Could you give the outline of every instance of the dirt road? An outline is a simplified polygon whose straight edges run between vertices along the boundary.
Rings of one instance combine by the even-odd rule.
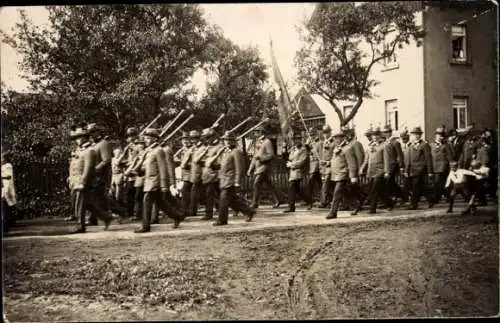
[[[323,215],[301,213],[294,217],[260,217],[250,224],[235,219],[228,228],[213,228],[207,223],[192,221],[184,223],[181,230],[172,230],[168,224],[156,226],[153,233],[137,236],[127,230],[133,226],[116,227],[109,233],[100,232],[60,237],[12,237],[4,240],[5,288],[5,310],[10,321],[117,320],[180,320],[241,319],[310,319],[383,317],[486,316],[498,314],[498,217],[496,208],[489,207],[474,217],[444,214],[438,210],[414,215],[397,214],[383,217],[344,217],[332,222],[323,219]]]

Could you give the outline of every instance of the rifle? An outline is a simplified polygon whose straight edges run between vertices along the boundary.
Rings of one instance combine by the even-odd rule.
[[[159,113],[157,117],[150,122],[139,134],[138,136],[140,136],[159,119],[162,115],[162,113]],[[118,163],[120,163],[125,156],[125,155],[129,148],[130,150],[131,143],[129,143],[125,148],[122,153],[118,159]]]
[[[215,160],[220,156],[220,154],[228,148],[227,146],[223,146],[217,153],[208,160],[206,162],[205,167],[206,167],[210,168]],[[239,129],[243,125],[252,119],[252,117],[249,117],[244,120],[228,131],[230,133],[234,132]]]
[[[221,114],[219,117],[209,128],[216,128],[214,127],[218,126],[218,122],[225,116],[225,114]],[[207,145],[202,152],[200,154],[197,159],[199,161],[208,151],[209,147]]]
[[[243,138],[258,127],[264,123],[269,121],[270,119],[268,118],[266,118],[262,120],[254,126],[249,129],[245,132],[239,136],[238,135],[237,140],[241,140]]]
[[[138,156],[139,163],[135,164],[135,163],[131,164],[136,166],[128,170],[129,171],[137,171],[140,166],[144,161],[147,154],[147,153],[151,151],[158,146],[162,146],[164,144],[190,120],[194,117],[194,114],[191,114],[187,119],[183,121],[180,125],[165,138],[161,141],[157,141],[145,149],[143,154],[142,156]],[[162,135],[164,135],[166,131],[162,131]],[[170,126],[173,124],[172,122]]]
[[[186,110],[181,110],[177,115],[175,118],[168,122],[166,126],[162,129],[160,136],[160,139],[172,126],[181,116],[185,111]]]

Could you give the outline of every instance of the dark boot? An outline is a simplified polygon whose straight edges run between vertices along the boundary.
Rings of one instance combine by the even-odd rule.
[[[136,229],[133,231],[136,233],[143,233],[150,232],[150,228],[145,228],[141,227]]]
[[[218,220],[217,219],[214,223],[213,221],[213,226],[220,226],[227,225],[227,222],[222,222]]]
[[[326,217],[326,219],[333,219],[337,218],[337,214],[332,212],[330,212]]]
[[[251,222],[256,212],[254,211],[252,211],[252,212],[248,214],[246,220],[244,221],[248,222]]]
[[[284,214],[290,213],[294,213],[295,211],[295,209],[289,209],[291,208],[288,209],[283,211],[282,213],[286,213]]]

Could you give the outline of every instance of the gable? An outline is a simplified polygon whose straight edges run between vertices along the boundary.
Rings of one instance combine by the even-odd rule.
[[[311,98],[310,94],[306,93],[302,89],[299,93],[300,97],[297,97],[295,102],[298,102],[299,106],[299,109],[302,115],[305,119],[309,118],[318,117],[324,116],[324,114],[313,99]]]

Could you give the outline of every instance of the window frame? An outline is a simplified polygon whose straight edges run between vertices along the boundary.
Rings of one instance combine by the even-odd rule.
[[[389,99],[384,101],[385,123],[386,124],[390,124],[394,131],[398,131],[399,129],[399,123],[400,119],[399,110],[399,100],[396,98],[392,99]],[[392,116],[395,112],[395,124],[392,123],[392,119],[391,114]],[[391,103],[396,103],[392,105],[391,104]]]
[[[452,102],[451,107],[452,105],[453,124],[454,128],[458,129],[459,128],[466,128],[469,124],[469,108],[470,106],[469,97],[465,95],[453,95],[452,98]],[[459,124],[459,115],[458,111],[460,107],[461,110],[463,108],[459,105],[455,105],[456,100],[464,100],[465,104],[463,106],[465,111],[464,115],[465,119],[465,125],[461,126]],[[457,111],[456,113],[454,112]]]
[[[471,65],[471,51],[470,42],[468,37],[469,31],[467,25],[464,23],[462,24],[451,25],[449,29],[449,50],[450,52],[449,56],[449,60],[451,64],[460,65]],[[463,48],[464,54],[464,58],[454,58],[453,55],[454,52],[453,47],[454,36],[453,29],[454,27],[458,27],[463,28],[464,33]]]

